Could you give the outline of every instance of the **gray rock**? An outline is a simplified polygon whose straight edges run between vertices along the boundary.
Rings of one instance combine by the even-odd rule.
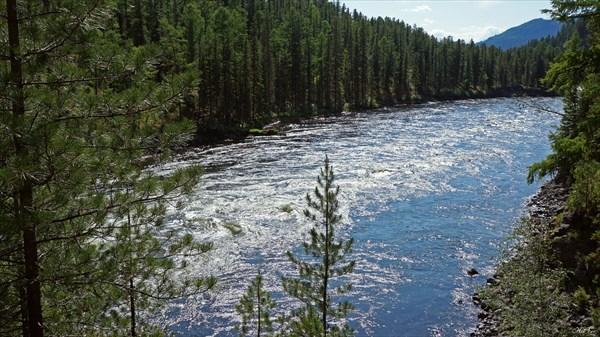
[[[494,278],[488,278],[486,282],[488,285],[493,286],[497,284],[498,284],[498,280]]]

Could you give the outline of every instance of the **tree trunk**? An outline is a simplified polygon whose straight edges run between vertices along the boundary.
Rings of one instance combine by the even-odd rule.
[[[19,281],[16,285],[19,294],[20,306],[20,312],[22,323],[21,321],[21,326],[22,336],[25,337],[29,336],[29,331],[27,321],[28,323],[27,314],[27,296],[25,286],[25,284]]]
[[[39,264],[36,234],[36,226],[31,211],[33,203],[33,188],[31,179],[26,175],[15,194],[15,216],[16,222],[23,232],[23,240],[24,254],[27,306],[27,317],[23,317],[27,329],[23,328],[23,334],[28,329],[30,337],[43,337],[41,294],[39,275]],[[15,156],[25,159],[28,157],[28,150],[21,137],[19,128],[23,125],[22,121],[25,114],[25,106],[23,88],[22,59],[20,45],[18,10],[16,0],[6,0],[7,17],[10,53],[11,80],[14,87],[14,93],[12,99],[12,114],[17,126],[17,131],[13,137]]]
[[[262,303],[261,298],[261,294],[260,289],[261,291],[260,282],[257,287],[257,314],[258,318],[257,327],[257,337],[260,337],[261,335],[261,319],[262,321],[261,312]]]
[[[28,210],[31,206],[32,202],[32,189],[30,181],[26,181],[24,186],[20,192],[20,201],[19,206],[21,213],[19,217],[22,226],[24,224],[23,235],[25,262],[25,278],[27,283],[26,287],[29,334],[29,337],[43,337],[42,318],[41,291],[39,276],[39,264],[36,236],[36,227],[32,220]]]
[[[329,274],[329,262],[330,234],[330,216],[329,193],[329,189],[325,187],[325,192],[324,194],[326,199],[325,210],[325,242],[324,265],[324,270],[323,288],[324,288],[322,296],[323,296],[322,311],[322,315],[323,333],[325,337],[327,336],[327,310],[328,306],[327,299],[328,284]],[[326,162],[325,171],[327,175],[326,179],[329,179],[330,174],[328,166]],[[330,181],[326,181],[325,185],[328,185]]]
[[[132,276],[129,280],[129,287],[130,285],[129,293],[130,305],[131,327],[131,337],[135,337],[137,336],[136,327],[136,311],[135,300],[134,291],[135,287],[134,283],[133,278]]]

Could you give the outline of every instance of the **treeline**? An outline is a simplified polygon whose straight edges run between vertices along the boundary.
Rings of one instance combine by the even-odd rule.
[[[303,116],[411,102],[427,99],[444,99],[487,96],[522,88],[544,90],[538,79],[544,76],[550,61],[560,53],[562,44],[548,39],[507,51],[450,38],[438,39],[428,34],[422,29],[391,18],[369,18],[336,2],[322,0],[300,1],[278,0],[188,0],[184,1],[166,0],[141,1],[119,0],[114,25],[123,38],[136,45],[157,44],[161,51],[157,77],[158,81],[164,74],[185,70],[195,70],[199,77],[198,86],[189,93],[181,107],[182,116],[192,119],[201,127],[207,128],[259,126],[279,116]]]

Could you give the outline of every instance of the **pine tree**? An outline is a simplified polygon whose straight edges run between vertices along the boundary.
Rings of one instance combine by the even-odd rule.
[[[110,29],[111,4],[98,0],[83,1],[37,2],[8,0],[0,5],[0,11],[4,13],[9,42],[0,47],[0,97],[3,102],[0,125],[0,226],[0,336],[82,335],[107,334],[114,332],[126,316],[108,314],[114,306],[131,308],[130,304],[112,302],[115,287],[129,299],[134,297],[134,313],[148,309],[150,304],[142,299],[172,297],[171,289],[189,289],[184,283],[162,281],[171,280],[175,253],[201,247],[191,242],[188,236],[171,236],[176,248],[165,253],[156,249],[167,200],[175,193],[189,193],[200,177],[198,168],[176,170],[171,176],[159,179],[151,170],[143,170],[142,156],[151,156],[158,163],[168,158],[173,149],[189,141],[190,123],[175,123],[178,102],[184,89],[194,83],[194,74],[166,75],[161,83],[156,83],[155,48],[142,46],[134,48],[122,41],[119,35]],[[144,291],[139,282],[150,284],[156,280],[158,285],[171,284],[175,286]],[[211,277],[192,282],[204,290],[213,283]],[[158,256],[166,257],[159,261],[151,259]],[[137,335],[133,327],[130,335]]]
[[[194,241],[191,234],[179,235],[173,230],[169,231],[164,227],[165,203],[160,201],[149,203],[134,201],[140,198],[140,193],[144,188],[134,188],[124,193],[124,203],[115,214],[120,216],[120,220],[116,220],[114,233],[105,235],[101,243],[96,246],[96,268],[99,281],[94,291],[103,294],[106,302],[111,303],[111,309],[102,313],[119,319],[108,319],[103,326],[120,335],[145,336],[153,332],[164,335],[167,327],[156,327],[149,323],[146,318],[157,313],[171,300],[204,292],[212,288],[216,283],[215,277],[189,277],[180,272],[188,261],[180,257],[199,256],[211,250],[212,243],[198,243]],[[185,173],[177,173],[170,179],[173,181],[194,178]],[[142,187],[148,182],[138,178],[137,185]]]
[[[347,336],[352,334],[352,329],[346,324],[334,323],[345,317],[354,307],[347,301],[334,304],[332,294],[343,294],[351,289],[351,285],[338,282],[339,278],[352,272],[356,261],[347,261],[346,257],[351,251],[353,239],[335,241],[335,231],[342,217],[338,213],[339,204],[338,200],[339,186],[334,186],[334,174],[327,156],[317,179],[317,185],[312,196],[308,193],[306,197],[308,208],[304,213],[308,220],[313,222],[314,226],[310,231],[310,241],[303,244],[304,252],[308,257],[306,262],[295,256],[292,252],[288,251],[287,255],[299,274],[297,278],[286,277],[282,278],[284,290],[305,304],[294,313],[295,320],[291,325],[291,334],[303,336]]]
[[[254,278],[239,303],[236,307],[236,311],[242,316],[242,323],[235,328],[240,332],[240,336],[250,335],[263,336],[267,336],[273,333],[273,323],[271,319],[271,312],[275,307],[275,302],[272,298],[269,292],[264,290],[263,277],[259,270],[258,275]]]

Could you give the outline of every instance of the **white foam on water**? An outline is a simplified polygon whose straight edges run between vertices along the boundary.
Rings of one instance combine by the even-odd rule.
[[[294,274],[285,254],[288,249],[297,252],[311,225],[303,216],[305,194],[313,189],[325,155],[329,156],[341,190],[340,201],[343,224],[338,231],[341,237],[357,236],[352,258],[357,261],[356,272],[351,278],[355,288],[349,296],[360,309],[349,318],[359,336],[375,335],[394,325],[410,323],[414,313],[407,314],[404,285],[432,285],[432,302],[426,306],[427,320],[414,323],[416,331],[422,331],[432,336],[465,332],[473,318],[459,319],[457,311],[469,315],[466,298],[475,285],[462,274],[466,268],[478,264],[491,265],[490,255],[498,250],[493,244],[510,230],[511,223],[503,223],[505,219],[516,219],[521,203],[521,186],[527,165],[542,158],[548,148],[546,137],[557,119],[547,114],[520,110],[514,98],[429,104],[383,112],[368,112],[349,117],[323,118],[317,122],[289,126],[285,136],[254,137],[240,143],[191,150],[156,171],[166,175],[178,166],[199,165],[205,168],[203,179],[182,211],[172,211],[168,218],[167,230],[188,230],[197,240],[214,242],[214,250],[190,266],[191,275],[216,275],[219,279],[219,289],[199,299],[187,299],[186,305],[180,304],[172,321],[184,321],[174,330],[213,336],[233,334],[232,326],[239,320],[234,308],[258,269],[262,270],[268,287],[287,309],[295,302],[283,295],[279,286],[279,276]],[[534,102],[560,107],[559,99],[529,99]],[[462,194],[478,196],[472,204],[462,204]],[[436,317],[432,317],[445,298],[448,309]],[[496,198],[511,195],[505,205],[493,206]],[[242,232],[236,235],[226,227],[229,223],[240,227]],[[441,268],[448,268],[436,272],[448,274],[437,283],[435,271]],[[397,315],[396,324],[385,319],[391,316]],[[398,215],[398,221],[389,218]]]

